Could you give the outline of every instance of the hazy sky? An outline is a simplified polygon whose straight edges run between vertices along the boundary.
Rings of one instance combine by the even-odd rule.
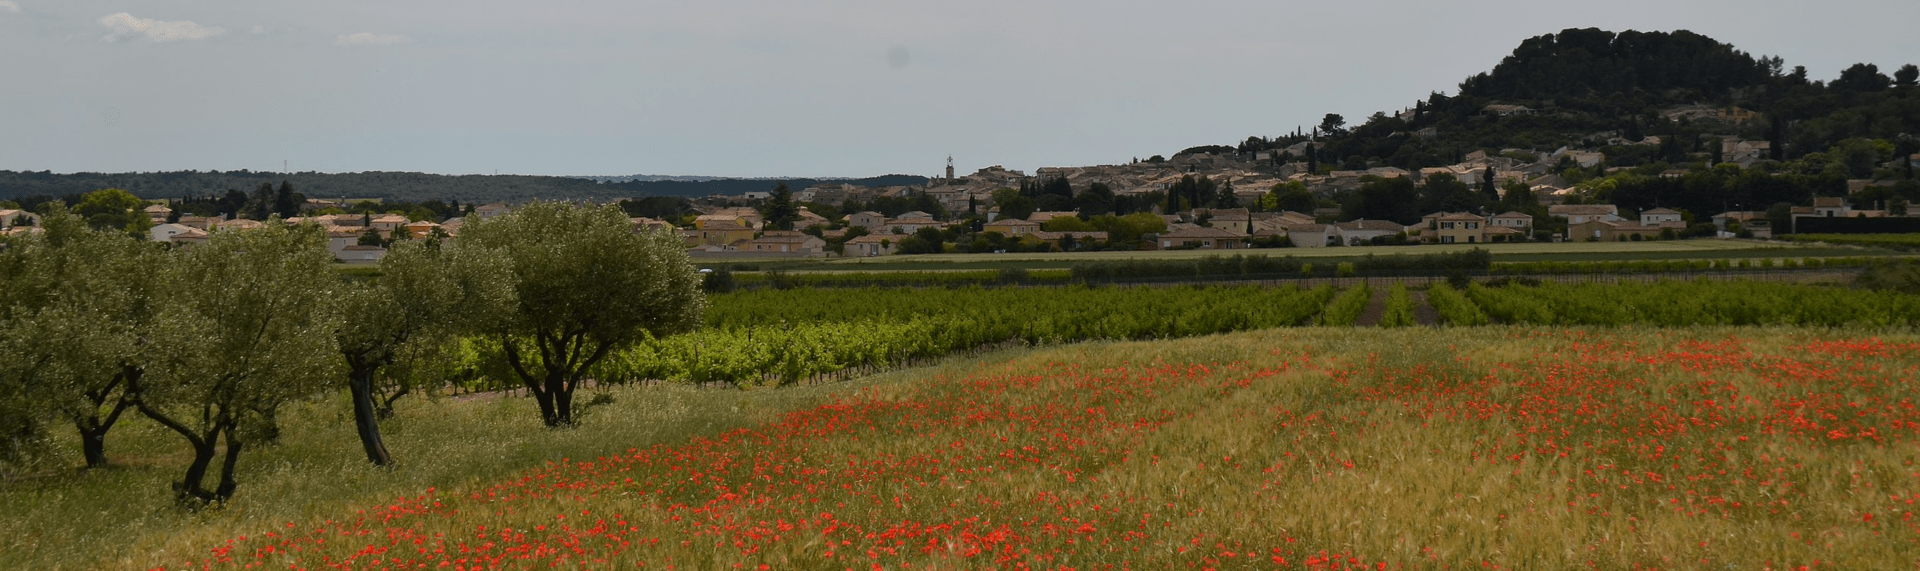
[[[1356,122],[1377,111],[1397,110],[1435,90],[1452,94],[1463,77],[1488,70],[1525,38],[1572,27],[1696,31],[1757,55],[1778,55],[1826,80],[1854,61],[1876,63],[1886,72],[1920,60],[1920,3],[1912,0],[1553,1],[1009,1],[921,2],[896,0],[516,1],[338,0],[294,3],[251,0],[0,0],[0,169],[74,171],[236,170],[393,171],[546,174],[693,174],[735,176],[854,176],[938,173],[950,153],[963,173],[994,163],[1017,169],[1109,163],[1295,130],[1332,111]]]

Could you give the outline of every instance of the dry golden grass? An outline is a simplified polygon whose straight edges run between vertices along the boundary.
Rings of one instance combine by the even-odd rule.
[[[1920,560],[1920,530],[1910,515],[1920,492],[1911,380],[1920,369],[1920,338],[1911,333],[1748,328],[1583,330],[1492,328],[1301,328],[1158,342],[1080,344],[1001,353],[837,385],[776,391],[703,391],[683,387],[621,388],[577,430],[543,431],[525,400],[409,402],[389,430],[401,467],[389,473],[361,466],[339,401],[321,401],[289,417],[287,442],[246,459],[240,494],[226,510],[186,515],[168,506],[162,492],[175,470],[164,435],[136,425],[112,436],[110,453],[142,465],[9,485],[1,491],[0,568],[182,567],[235,540],[231,568],[257,561],[279,569],[321,554],[340,561],[373,546],[391,551],[355,558],[356,568],[400,568],[494,557],[505,567],[707,568],[1115,568],[1438,567],[1567,568],[1900,568]]]

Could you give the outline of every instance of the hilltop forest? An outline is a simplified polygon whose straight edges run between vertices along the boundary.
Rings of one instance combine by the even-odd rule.
[[[1287,147],[1314,137],[1313,160],[1355,170],[1372,165],[1414,169],[1452,164],[1474,150],[1588,148],[1605,151],[1611,166],[1635,166],[1703,151],[1708,135],[1727,135],[1773,143],[1773,160],[1785,160],[1824,150],[1850,138],[1896,140],[1905,154],[1920,151],[1912,135],[1920,132],[1920,68],[1908,62],[1889,75],[1870,62],[1852,65],[1830,82],[1810,79],[1804,65],[1788,69],[1780,57],[1757,57],[1693,32],[1612,32],[1590,29],[1571,29],[1527,39],[1490,71],[1465,79],[1454,97],[1435,92],[1414,104],[1410,114],[1377,113],[1353,127],[1341,115],[1329,114],[1313,131],[1274,138],[1251,137],[1233,149],[1248,152]],[[1736,117],[1666,117],[1662,112],[1689,105],[1742,109],[1752,113]],[[1609,132],[1630,143],[1658,135],[1663,145],[1613,145],[1592,135]],[[1488,109],[1506,105],[1506,114]]]

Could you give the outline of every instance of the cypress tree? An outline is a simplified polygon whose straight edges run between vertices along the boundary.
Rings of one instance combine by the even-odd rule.
[[[300,205],[296,203],[290,182],[283,180],[282,184],[276,192],[273,211],[283,218],[290,218],[298,215]]]

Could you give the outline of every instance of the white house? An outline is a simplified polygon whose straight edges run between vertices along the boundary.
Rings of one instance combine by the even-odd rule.
[[[163,223],[149,228],[149,237],[152,242],[172,242],[174,236],[195,230],[194,228],[180,224],[172,223]]]
[[[864,211],[849,215],[848,220],[848,226],[867,228],[870,231],[878,231],[883,229],[886,225],[886,217],[881,213],[870,211]]]
[[[1530,228],[1533,221],[1533,217],[1529,215],[1515,211],[1511,211],[1488,218],[1490,227],[1500,227],[1524,230]]]
[[[36,226],[40,226],[40,217],[36,214],[24,210],[12,209],[0,209],[0,229],[6,229],[17,225]]]
[[[1618,215],[1618,208],[1614,205],[1592,205],[1555,205],[1549,206],[1549,215],[1557,217],[1565,218],[1569,224],[1580,224],[1585,222],[1597,220],[1611,222],[1619,222],[1625,220]]]
[[[1656,208],[1641,213],[1640,222],[1641,226],[1658,227],[1684,227],[1685,223],[1683,213],[1665,208]]]
[[[1284,226],[1286,235],[1295,247],[1327,247],[1329,240],[1339,237],[1339,230],[1335,225],[1317,224],[1293,224]]]

